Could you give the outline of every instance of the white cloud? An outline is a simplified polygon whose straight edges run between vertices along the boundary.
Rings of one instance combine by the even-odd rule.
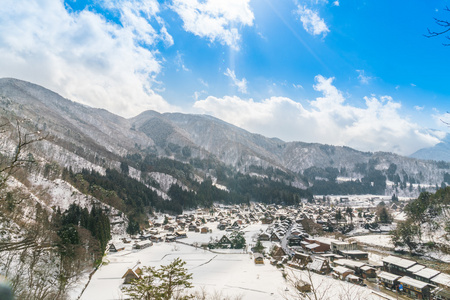
[[[369,84],[369,82],[372,78],[373,77],[367,76],[365,75],[365,71],[363,70],[356,70],[357,73],[358,71],[358,79],[360,83],[365,85]]]
[[[321,35],[326,36],[329,30],[323,19],[319,16],[318,12],[310,9],[305,6],[298,5],[297,13],[299,16],[305,30],[309,33],[313,35]]]
[[[154,52],[141,45],[153,45],[162,39],[167,39],[167,35],[161,38],[147,20],[159,10],[157,0],[143,1],[123,1],[105,2],[106,9],[117,9],[121,20],[122,26],[106,21],[102,16],[87,10],[71,13],[66,10],[62,1],[44,0],[38,2],[30,0],[26,1],[5,0],[0,7],[0,77],[13,77],[37,83],[55,91],[68,98],[91,106],[104,108],[123,116],[132,116],[147,109],[155,109],[161,111],[174,110],[162,97],[154,92],[152,88],[156,75],[161,71],[161,65]]]
[[[183,20],[183,26],[185,30],[201,37],[207,38],[212,42],[218,41],[222,44],[227,45],[235,49],[239,49],[239,41],[241,37],[238,29],[243,26],[253,26],[254,16],[249,4],[250,0],[206,0],[202,1],[198,0],[174,0],[172,7]]]
[[[439,142],[437,138],[425,131],[418,125],[400,116],[399,111],[402,105],[388,96],[374,97],[376,96],[365,97],[365,108],[360,108],[351,106],[345,103],[345,99],[341,92],[332,84],[334,79],[317,75],[314,89],[323,95],[310,102],[310,108],[306,108],[301,104],[285,97],[272,97],[259,102],[249,99],[242,99],[236,96],[219,98],[210,96],[193,104],[197,112],[210,114],[252,132],[258,133],[271,137],[278,137],[287,141],[296,141],[315,142],[338,145],[344,145],[365,151],[388,151],[406,155],[410,154],[421,148],[431,146]]]
[[[293,84],[293,87],[296,89],[303,89],[303,86],[300,84]]]
[[[178,69],[177,70],[181,69],[187,72],[187,71],[191,71],[184,65],[183,55],[177,50],[177,54],[174,62]]]
[[[233,71],[228,68],[227,68],[226,72],[223,74],[229,77],[232,81],[234,86],[236,86],[240,92],[246,94],[247,92],[247,80],[244,78],[243,77],[240,81],[236,76],[234,70]]]
[[[425,107],[423,106],[414,106],[414,109],[418,111],[423,111]]]
[[[203,85],[208,88],[209,86],[209,84],[205,81],[203,79],[199,78],[199,82]]]
[[[340,4],[338,0],[337,0],[333,2],[334,7],[335,6],[339,6]]]

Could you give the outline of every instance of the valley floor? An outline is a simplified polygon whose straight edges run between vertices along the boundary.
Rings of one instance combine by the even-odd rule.
[[[192,292],[204,289],[210,295],[221,293],[221,298],[240,296],[244,299],[296,299],[293,287],[288,284],[282,275],[282,270],[272,266],[267,259],[264,265],[255,265],[252,255],[244,250],[205,250],[184,244],[205,243],[209,242],[211,238],[219,238],[227,232],[218,230],[210,223],[211,233],[205,234],[188,232],[188,238],[180,240],[176,243],[154,243],[151,247],[141,250],[132,250],[129,243],[125,250],[115,253],[109,253],[105,258],[104,263],[93,276],[89,284],[80,299],[94,299],[99,300],[126,299],[126,295],[121,292],[123,281],[122,277],[128,269],[137,265],[158,267],[162,265],[167,265],[178,257],[185,261],[188,271],[193,274],[193,287]],[[374,290],[334,279],[330,277],[287,268],[286,273],[291,276],[313,282],[316,286],[320,286],[324,294],[324,299],[348,299],[348,295],[353,295],[351,299],[391,299],[386,295],[381,296]],[[255,243],[254,237],[263,230],[267,229],[267,225],[255,224],[249,226],[244,229],[247,244],[251,245]]]

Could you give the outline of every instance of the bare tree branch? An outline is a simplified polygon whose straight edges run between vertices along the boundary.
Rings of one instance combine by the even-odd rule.
[[[425,37],[430,38],[442,35],[444,35],[449,32],[450,32],[450,21],[434,18],[436,24],[442,28],[444,29],[440,30],[434,31],[427,28],[428,34],[424,34]],[[444,8],[444,10],[450,12],[450,10],[448,6]],[[443,43],[444,46],[450,46],[450,43]],[[450,36],[446,36],[446,38],[450,40]]]

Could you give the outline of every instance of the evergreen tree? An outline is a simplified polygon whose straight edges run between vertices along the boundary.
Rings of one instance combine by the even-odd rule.
[[[184,266],[186,263],[179,258],[176,258],[173,262],[166,266],[162,266],[158,269],[151,267],[146,267],[142,268],[145,275],[138,279],[133,281],[129,286],[123,288],[123,292],[128,295],[133,299],[158,300],[169,300],[174,298],[182,300],[185,299],[190,299],[193,297],[184,293],[184,290],[192,287],[191,281],[192,279],[192,274],[188,273],[186,268]]]

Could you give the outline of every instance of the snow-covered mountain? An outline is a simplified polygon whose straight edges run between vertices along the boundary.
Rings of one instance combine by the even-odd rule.
[[[41,146],[40,155],[75,170],[80,168],[75,162],[82,161],[83,167],[90,164],[100,169],[109,167],[118,168],[121,160],[128,154],[143,153],[152,153],[188,162],[190,158],[208,158],[222,163],[242,172],[249,172],[251,165],[263,169],[271,167],[295,174],[302,174],[304,170],[312,167],[346,169],[348,178],[360,178],[354,168],[359,164],[370,163],[378,170],[387,170],[391,164],[395,164],[397,173],[402,180],[405,173],[424,185],[433,185],[442,183],[444,172],[450,172],[449,166],[430,161],[401,156],[391,153],[378,152],[374,153],[358,151],[347,147],[298,142],[287,142],[274,138],[267,138],[258,134],[254,134],[210,116],[175,113],[160,113],[153,111],[146,111],[133,118],[126,119],[102,109],[93,108],[68,100],[53,92],[40,86],[15,79],[0,79],[0,114],[8,118],[17,118],[25,119],[28,127],[49,133],[51,138]],[[441,160],[442,156],[436,156],[436,160]],[[435,158],[430,154],[427,159]]]
[[[421,149],[412,154],[411,157],[419,159],[428,160],[434,160],[441,161],[450,162],[450,135],[447,135],[441,142],[432,147],[426,148]]]

